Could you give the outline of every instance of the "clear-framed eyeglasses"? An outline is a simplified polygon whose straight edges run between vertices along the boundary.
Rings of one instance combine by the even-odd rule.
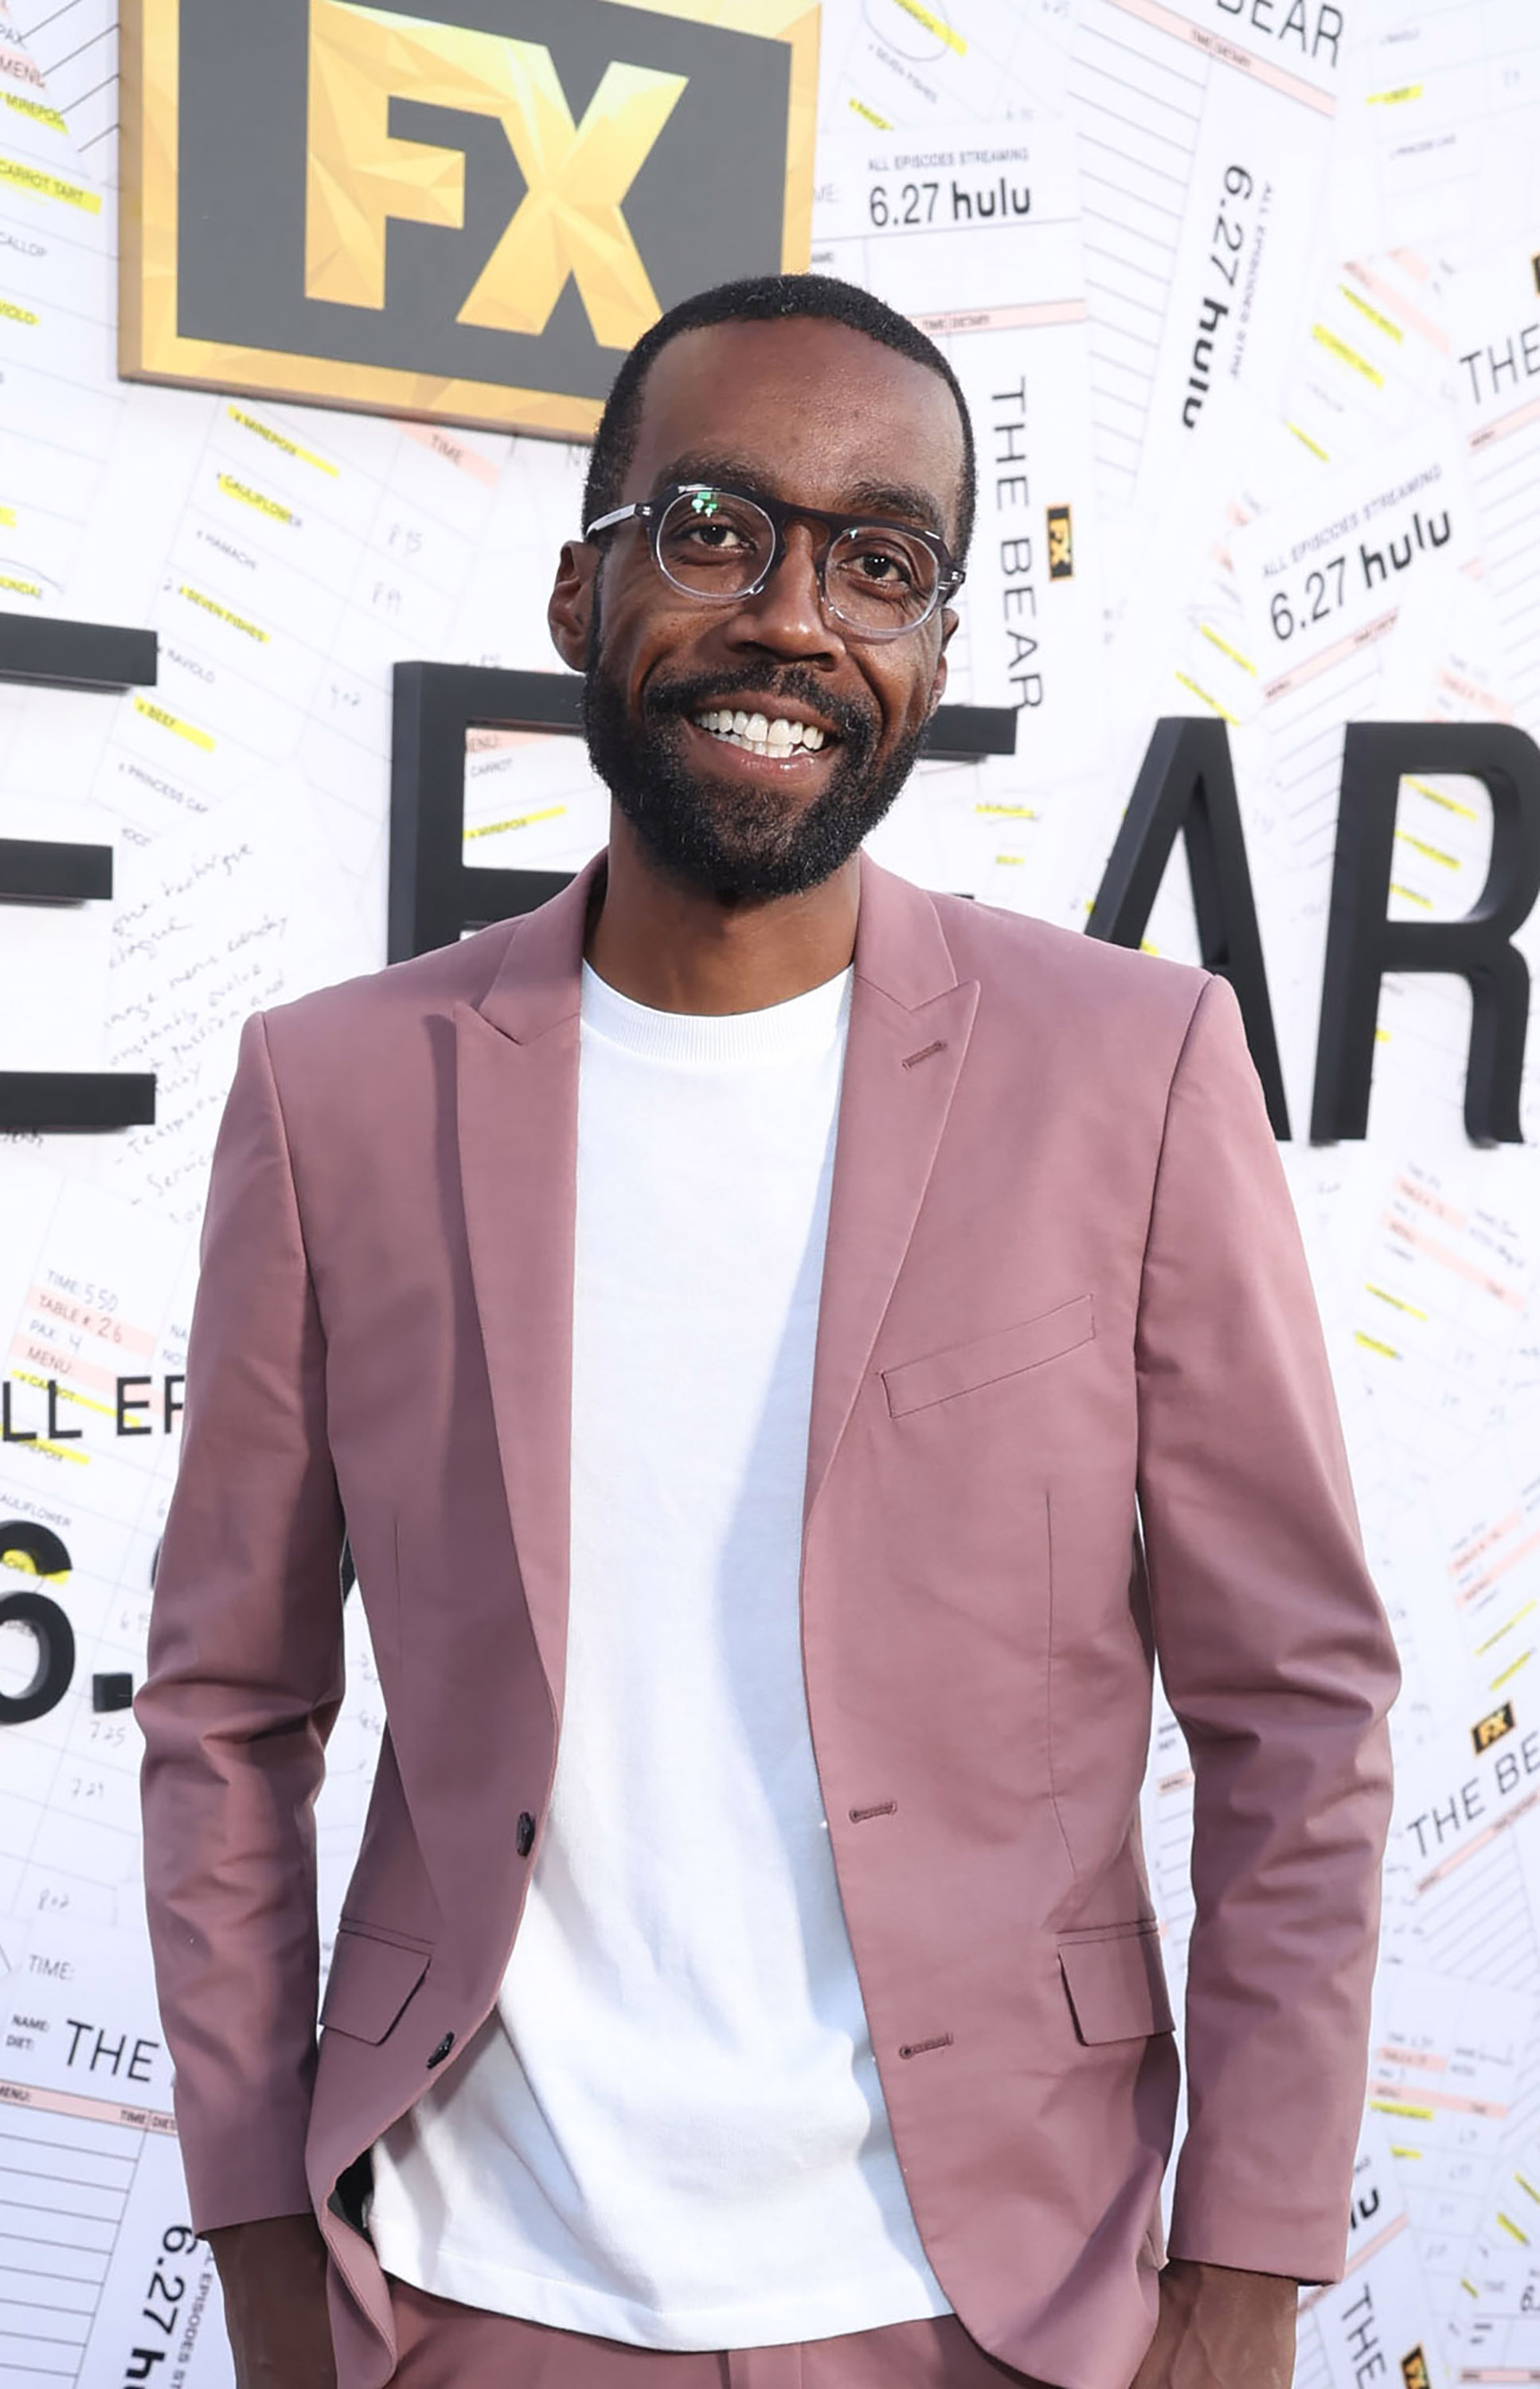
[[[826,533],[815,555],[819,586],[825,612],[862,640],[885,640],[917,630],[952,595],[965,578],[940,536],[907,525],[845,516],[711,484],[671,484],[649,500],[633,502],[597,517],[582,533],[590,542],[632,519],[645,524],[656,569],[674,589],[709,604],[729,604],[761,593],[785,555],[787,524],[804,520]]]

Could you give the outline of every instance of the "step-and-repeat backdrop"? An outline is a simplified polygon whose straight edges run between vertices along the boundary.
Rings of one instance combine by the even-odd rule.
[[[1401,972],[1381,989],[1367,1136],[1308,1142],[1346,723],[1540,726],[1540,19],[1516,0],[834,0],[821,10],[811,255],[933,328],[970,394],[982,463],[982,514],[950,690],[963,705],[1017,709],[1015,755],[927,762],[872,844],[879,859],[924,884],[1083,926],[1160,717],[1223,725],[1235,776],[1292,1136],[1283,1148],[1327,1324],[1370,1549],[1406,1666],[1379,2001],[1346,2283],[1305,2298],[1299,2378],[1312,2389],[1540,2380],[1540,1363],[1535,1320],[1540,1175],[1533,1143],[1472,1144],[1463,1117],[1471,998],[1463,979]],[[581,448],[419,418],[428,390],[380,366],[401,416],[298,403],[231,367],[224,389],[169,389],[118,377],[119,43],[109,0],[0,0],[0,610],[154,631],[159,672],[109,688],[0,685],[0,837],[111,848],[111,896],[0,906],[0,1069],[155,1076],[153,1123],[0,1138],[0,2384],[214,2389],[230,2379],[208,2258],[188,2229],[141,1911],[134,1721],[155,1554],[174,1469],[199,1207],[239,1024],[248,1014],[385,960],[393,665],[414,659],[551,671],[543,607],[557,543],[577,528]],[[466,735],[465,861],[536,871],[572,868],[601,842],[605,810],[575,739],[494,726]],[[1424,927],[1470,912],[1487,876],[1494,804],[1479,779],[1407,767],[1395,817],[1388,914]],[[321,1814],[327,1932],[360,1826],[381,1718],[353,1601],[350,1685]],[[1162,1711],[1146,1795],[1148,1851],[1173,1976],[1184,1973],[1190,1777],[1179,1732]],[[501,167],[480,124],[390,238],[430,243]],[[471,57],[433,35],[424,108],[397,97],[391,134],[441,145]],[[1142,932],[1154,951],[1196,959],[1194,904],[1178,852]],[[369,255],[319,244],[310,286],[342,307],[369,305]],[[311,21],[346,86],[350,11],[315,0]],[[263,37],[286,7],[248,21],[253,123],[265,104]],[[460,322],[499,321],[490,265]],[[177,304],[221,312],[209,275]]]

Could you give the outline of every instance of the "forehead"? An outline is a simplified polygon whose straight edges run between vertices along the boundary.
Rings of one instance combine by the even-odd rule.
[[[695,455],[732,461],[752,471],[771,492],[838,512],[859,489],[910,485],[930,491],[944,526],[955,530],[962,467],[961,431],[952,393],[935,372],[847,326],[809,318],[722,324],[681,334],[656,358],[647,377],[634,454],[626,478],[626,497],[645,495],[666,465]]]

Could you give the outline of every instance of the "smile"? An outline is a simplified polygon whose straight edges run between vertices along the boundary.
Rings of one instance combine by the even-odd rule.
[[[708,709],[694,717],[697,726],[727,744],[759,756],[788,756],[799,748],[810,752],[823,747],[828,734],[815,724],[784,716],[767,717],[763,712],[725,709]]]

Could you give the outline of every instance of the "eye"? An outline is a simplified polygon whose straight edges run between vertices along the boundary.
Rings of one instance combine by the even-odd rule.
[[[912,586],[914,579],[912,569],[906,557],[879,549],[862,549],[858,551],[857,564],[863,576],[872,582]]]
[[[679,540],[698,549],[719,552],[735,552],[753,543],[746,540],[741,527],[727,519],[713,520],[703,517],[684,522],[678,533]]]
[[[909,596],[928,581],[928,550],[922,557],[903,539],[885,532],[856,530],[848,534],[835,566],[842,575],[858,581],[870,593]]]
[[[659,556],[666,571],[686,581],[732,567],[734,575],[753,580],[761,553],[767,553],[774,535],[767,519],[751,502],[719,489],[703,488],[679,493],[663,517],[659,532]]]

